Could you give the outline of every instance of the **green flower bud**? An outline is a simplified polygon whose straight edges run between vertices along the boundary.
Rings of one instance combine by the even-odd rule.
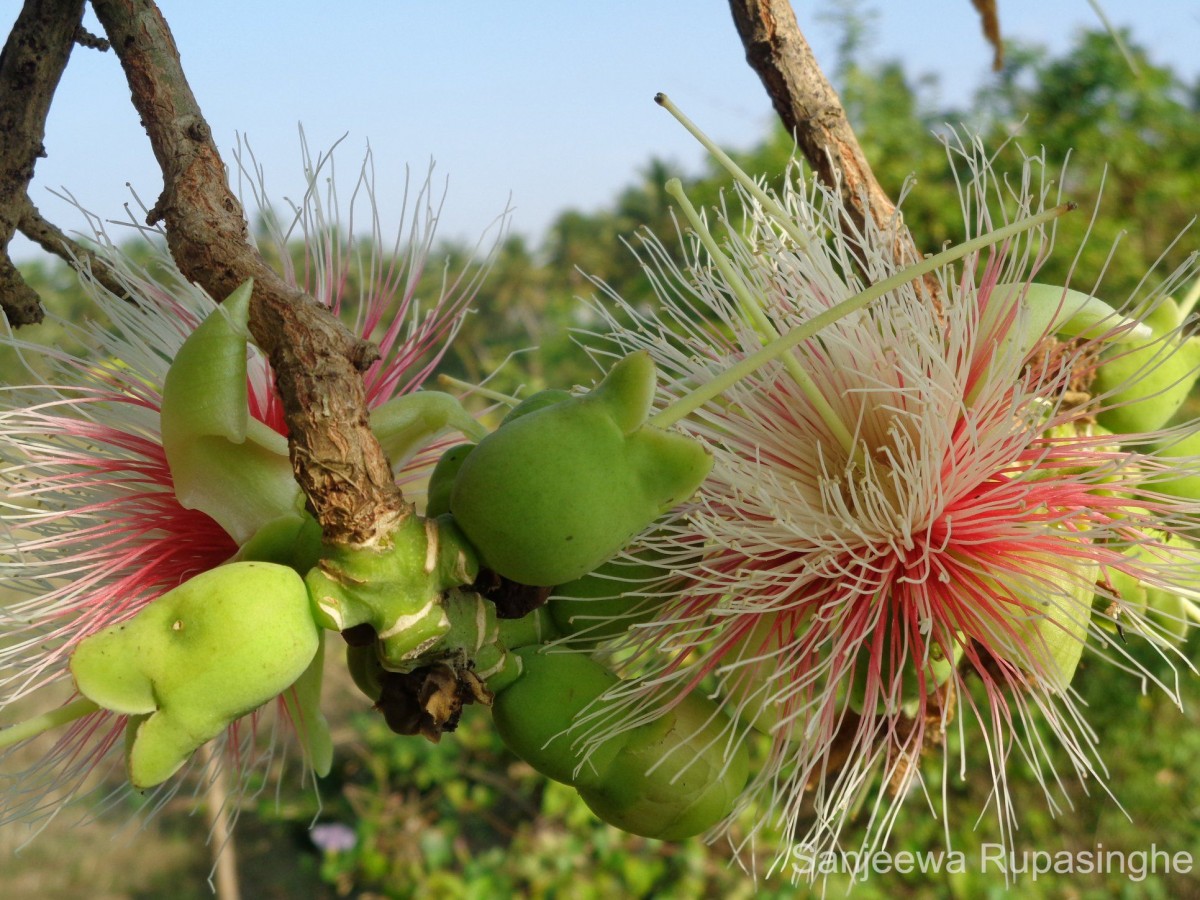
[[[693,693],[655,722],[634,730],[602,780],[578,787],[581,797],[599,818],[628,832],[665,840],[678,840],[703,833],[729,815],[749,776],[749,760],[744,741],[730,747],[728,721],[711,700]]]
[[[1008,331],[1003,347],[1013,349],[1022,356],[1028,354],[1045,335],[1054,334],[1072,338],[1098,338],[1123,325],[1131,326],[1117,338],[1122,344],[1148,339],[1151,330],[1144,325],[1118,314],[1111,306],[1095,297],[1062,286],[1033,283],[1000,283],[994,289],[989,309],[992,315],[1006,315],[1014,299],[1020,297],[1020,316],[1016,327]]]
[[[288,515],[264,524],[248,541],[242,545],[235,557],[238,561],[247,560],[269,562],[288,566],[302,575],[317,564],[322,548],[322,533],[319,523],[308,513]]]
[[[525,415],[570,399],[574,396],[569,391],[561,389],[547,389],[536,393],[525,399],[512,408],[503,419],[501,423],[502,426]]]
[[[597,748],[583,766],[580,748],[574,745],[577,736],[565,732],[577,715],[603,693],[617,683],[617,677],[594,660],[577,653],[541,653],[537,647],[524,647],[513,652],[521,660],[522,676],[494,697],[492,712],[498,732],[513,751],[540,772],[555,780],[572,785],[592,783],[602,778],[628,739],[627,734],[620,735]]]
[[[353,681],[360,691],[374,703],[378,702],[382,694],[382,677],[385,670],[379,659],[377,646],[375,642],[360,645],[351,644],[346,647],[346,664]]]
[[[127,760],[130,781],[139,789],[159,784],[176,772],[199,746],[221,733],[230,723],[284,692],[302,676],[319,651],[319,638],[303,581],[291,568],[260,562],[236,562],[204,572],[153,601],[130,620],[98,632],[82,641],[71,656],[70,667],[80,694],[107,710],[140,718],[131,721]]]
[[[1177,497],[1189,500],[1200,500],[1200,475],[1194,474],[1195,467],[1191,465],[1179,465],[1160,474],[1156,472],[1152,484],[1154,490]],[[1160,462],[1169,464],[1172,458],[1200,456],[1200,430],[1195,430],[1182,437],[1162,441],[1154,449],[1154,455]],[[1150,480],[1146,478],[1147,487],[1151,486]]]
[[[639,351],[618,362],[599,386],[586,395],[572,396],[512,419],[481,441],[462,464],[451,494],[450,511],[488,568],[520,584],[552,586],[579,578],[611,557],[664,512],[691,496],[711,468],[711,455],[695,440],[645,425],[654,388],[655,368],[648,354]]]
[[[492,709],[497,728],[507,745],[537,770],[554,779],[575,786],[586,803],[601,819],[632,833],[671,841],[703,832],[728,815],[748,776],[748,758],[743,744],[731,748],[724,735],[729,722],[709,700],[693,694],[649,724],[617,734],[593,747],[585,759],[577,733],[570,730],[577,716],[618,681],[616,677],[597,662],[579,653],[546,654],[530,646],[514,652],[522,660],[522,676],[495,696]]]

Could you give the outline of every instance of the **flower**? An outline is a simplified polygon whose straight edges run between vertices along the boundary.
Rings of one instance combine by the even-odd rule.
[[[17,596],[0,605],[0,716],[10,721],[25,711],[70,699],[72,684],[67,662],[80,642],[111,625],[128,620],[153,600],[195,576],[229,561],[239,545],[212,517],[180,503],[163,448],[160,416],[166,372],[186,339],[214,307],[214,301],[180,274],[164,250],[153,248],[149,262],[138,264],[100,232],[97,237],[129,300],[116,297],[86,275],[80,281],[102,324],[59,322],[65,337],[57,348],[4,337],[33,377],[27,385],[0,389],[0,473],[5,489],[0,570]],[[436,223],[427,181],[419,191],[411,231],[385,246],[374,201],[370,155],[360,172],[349,207],[340,209],[329,155],[314,161],[304,153],[308,191],[281,226],[260,179],[252,189],[267,225],[262,251],[279,263],[285,278],[339,313],[363,338],[377,342],[382,356],[364,375],[371,408],[418,389],[438,362],[466,310],[484,267],[469,267],[456,280],[442,283],[435,301],[422,309],[419,285]],[[0,820],[44,821],[63,807],[62,798],[79,793],[93,768],[119,762],[125,718],[101,709],[69,723],[50,752],[29,766],[0,777]],[[269,762],[276,748],[274,722],[291,718],[283,695],[275,717],[257,712],[232,724],[213,753],[200,754],[191,765],[204,780],[214,777],[213,766],[228,766],[243,776]],[[249,414],[280,434],[286,434],[280,403],[266,358],[253,350],[247,369]],[[432,451],[393,461],[399,484],[423,478],[435,455]],[[354,234],[354,210],[366,200],[370,233],[365,241]],[[154,809],[179,788],[178,780],[156,788]],[[299,263],[290,257],[297,241],[304,245]],[[273,736],[265,745],[255,739],[265,730]]]
[[[1177,663],[1176,632],[1197,611],[1200,553],[1188,540],[1200,502],[1164,492],[1167,481],[1200,468],[1197,457],[1166,458],[1159,453],[1190,428],[1112,436],[1094,418],[1139,396],[1136,382],[1090,395],[1084,390],[1102,352],[1147,338],[1148,328],[1114,314],[1068,341],[1054,339],[1074,294],[1032,283],[1054,241],[1044,226],[936,270],[937,302],[909,274],[871,305],[846,314],[830,313],[838,304],[897,274],[892,233],[871,223],[854,232],[836,193],[796,180],[779,196],[766,192],[729,164],[742,183],[718,216],[723,246],[674,187],[694,230],[683,269],[654,237],[645,237],[645,266],[662,308],[650,314],[609,293],[605,316],[616,355],[644,348],[665,374],[652,423],[675,422],[714,454],[713,472],[692,502],[648,532],[626,557],[630,565],[655,558],[662,575],[640,586],[631,628],[607,646],[623,678],[575,723],[577,739],[594,746],[652,719],[696,689],[721,698],[732,722],[720,740],[732,748],[765,736],[764,758],[722,830],[736,836],[741,813],[754,817],[743,839],[785,834],[778,866],[802,849],[815,855],[837,847],[862,809],[861,852],[884,846],[903,798],[920,785],[936,807],[937,780],[927,781],[922,760],[933,752],[950,781],[949,731],[984,741],[994,790],[989,802],[1007,841],[1018,821],[1007,787],[1010,758],[1033,764],[1053,809],[1055,784],[1038,723],[1048,725],[1080,779],[1105,774],[1098,743],[1069,684],[1082,652],[1153,681],[1125,644],[1140,638]],[[1049,188],[1034,181],[1040,162],[1027,158],[1016,189],[996,176],[981,148],[952,148],[970,170],[962,200],[968,233],[1043,211]],[[758,368],[729,370],[822,313],[829,324]],[[1126,307],[1153,311],[1198,268],[1192,261]],[[1130,586],[1182,602],[1174,614],[1132,599]],[[1050,295],[1051,316],[1031,307]]]

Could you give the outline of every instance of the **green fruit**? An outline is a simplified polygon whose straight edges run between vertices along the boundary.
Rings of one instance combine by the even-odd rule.
[[[584,728],[571,729],[578,716],[618,681],[615,675],[590,658],[577,653],[540,653],[534,647],[514,651],[522,661],[522,676],[496,695],[492,710],[498,731],[508,746],[542,774],[576,787],[584,801],[601,819],[631,833],[672,841],[704,832],[729,814],[748,777],[748,758],[744,744],[728,745],[728,720],[710,700],[693,694],[649,723],[597,743],[586,757],[580,739]]]
[[[534,586],[553,586],[579,578],[619,552],[633,538],[667,510],[690,497],[710,470],[712,459],[702,445],[682,435],[645,425],[654,389],[655,369],[649,355],[641,351],[619,361],[600,385],[588,394],[569,397],[511,419],[482,441],[462,463],[451,494],[450,508],[453,516],[488,568],[511,580]]]
[[[303,675],[319,650],[319,631],[314,622],[303,580],[289,567],[259,562],[236,562],[204,572],[154,600],[129,621],[105,629],[80,642],[69,663],[80,694],[112,712],[144,717],[132,723],[127,760],[130,780],[137,789],[157,785],[177,772],[194,750],[226,729],[229,724],[283,693]]]

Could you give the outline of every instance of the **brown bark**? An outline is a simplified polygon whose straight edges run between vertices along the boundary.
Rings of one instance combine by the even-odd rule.
[[[376,348],[351,336],[336,318],[309,296],[285,283],[250,246],[242,207],[228,187],[225,168],[200,109],[185,78],[173,38],[158,8],[149,0],[94,0],[92,5],[124,69],[132,95],[164,177],[164,189],[149,216],[149,222],[164,221],[171,252],[182,273],[221,299],[250,277],[255,280],[249,328],[274,367],[289,429],[292,466],[328,541],[344,544],[373,545],[383,542],[397,522],[412,511],[395,485],[388,462],[369,426],[361,373],[377,356]]]
[[[38,296],[23,280],[8,254],[8,247],[29,204],[27,198],[37,159],[44,156],[45,124],[53,96],[64,70],[83,17],[84,0],[26,0],[0,55],[0,306],[14,327],[41,321],[43,314]]]
[[[893,233],[893,254],[899,266],[922,258],[908,230],[904,227],[894,203],[878,183],[852,129],[838,95],[821,70],[798,25],[789,0],[730,0],[731,11],[749,63],[759,76],[785,128],[794,135],[797,145],[823,184],[838,192],[849,217],[851,230],[861,233],[868,217],[883,231]],[[925,285],[936,299],[936,282],[926,278]]]

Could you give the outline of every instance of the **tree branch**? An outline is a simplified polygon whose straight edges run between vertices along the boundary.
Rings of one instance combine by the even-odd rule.
[[[21,212],[18,226],[21,233],[48,252],[60,257],[79,270],[86,270],[92,279],[99,283],[116,296],[128,299],[126,288],[114,274],[103,258],[85,246],[73,240],[54,224],[44,218],[28,197],[23,196],[19,205]]]
[[[798,25],[789,0],[730,0],[731,11],[749,63],[759,76],[785,128],[794,135],[797,145],[819,178],[829,188],[838,191],[855,231],[861,232],[869,216],[882,232],[893,232],[893,254],[899,266],[921,259],[922,254],[916,247],[895,206],[876,179],[849,122],[838,95],[821,70]],[[936,302],[936,282],[928,278],[923,282]]]
[[[53,96],[64,70],[83,16],[84,0],[26,0],[0,55],[0,305],[13,327],[41,322],[43,315],[39,297],[24,281],[8,254],[8,247],[29,204],[27,198],[37,159],[44,156],[45,124]]]
[[[293,468],[328,541],[344,544],[373,545],[383,542],[397,523],[412,512],[393,480],[390,465],[369,427],[361,371],[377,358],[376,348],[351,336],[335,317],[306,294],[286,284],[250,246],[242,207],[227,185],[226,172],[208,126],[186,80],[173,38],[160,12],[151,0],[94,0],[92,5],[121,63],[164,179],[164,188],[148,219],[165,222],[170,249],[181,271],[217,298],[224,298],[249,277],[255,280],[249,328],[274,368],[286,416]]]

